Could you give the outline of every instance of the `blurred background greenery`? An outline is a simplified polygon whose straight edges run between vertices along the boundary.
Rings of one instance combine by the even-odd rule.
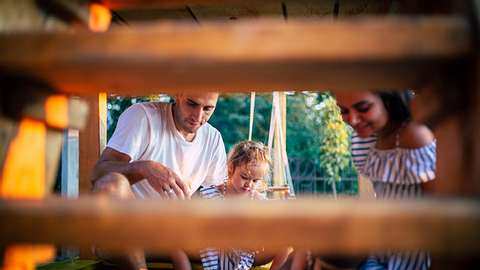
[[[287,129],[286,140],[287,150],[295,193],[312,194],[332,194],[331,176],[327,173],[325,163],[335,164],[335,160],[330,158],[331,154],[325,152],[330,148],[325,146],[327,136],[341,136],[334,130],[325,129],[324,123],[332,118],[329,113],[326,120],[322,113],[326,109],[323,102],[332,97],[327,93],[301,92],[287,92]],[[235,143],[248,138],[250,103],[250,94],[232,94],[219,97],[216,109],[209,122],[222,133],[227,153]],[[118,118],[123,111],[134,103],[150,101],[165,102],[171,102],[171,97],[164,95],[154,95],[142,97],[132,97],[110,96],[108,100],[108,139],[113,134]],[[256,95],[253,133],[252,139],[267,144],[272,104],[272,93]],[[349,195],[355,195],[358,191],[357,175],[349,157],[346,168],[339,171],[340,178],[335,187],[338,194]],[[321,159],[324,164],[319,164]]]

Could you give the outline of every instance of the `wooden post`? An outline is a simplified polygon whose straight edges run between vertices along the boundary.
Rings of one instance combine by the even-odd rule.
[[[443,85],[447,89],[442,89],[440,93],[436,92],[437,96],[444,96],[436,106],[438,110],[450,112],[453,108],[458,108],[452,113],[447,113],[448,117],[436,127],[435,134],[438,140],[437,157],[437,180],[435,184],[435,189],[440,188],[439,192],[448,195],[479,196],[480,192],[480,142],[477,137],[480,131],[480,54],[477,50],[470,55],[471,59],[466,66],[460,71],[462,76],[450,72],[449,76],[457,79],[452,83]],[[479,35],[480,17],[480,1],[476,0],[471,2],[473,4],[471,9],[474,25],[471,30],[478,31],[472,35],[477,39],[471,41],[475,49],[480,43]],[[446,95],[454,91],[461,93],[457,96],[453,95]],[[424,102],[431,105],[433,98]]]
[[[104,93],[99,93],[101,94],[85,97],[89,105],[90,109],[87,125],[79,134],[79,190],[80,194],[84,194],[90,192],[92,187],[91,182],[92,172],[93,168],[105,146],[106,142],[106,113],[107,107],[106,94]]]
[[[475,195],[480,195],[480,141],[478,137],[480,130],[480,53],[477,49],[473,55],[474,59],[474,65],[472,74],[474,82],[472,86],[473,96],[473,101],[471,113],[471,123],[467,123],[473,125],[472,130],[473,132],[470,134],[472,143],[472,153],[473,153],[471,165],[471,174],[470,178],[472,182],[473,186],[475,190]],[[480,30],[480,0],[473,1],[474,5],[473,11],[474,13],[474,23],[476,24],[474,28],[477,32],[473,34],[475,34],[476,40],[474,40],[474,46],[477,48],[480,43],[480,36],[479,38]]]
[[[472,113],[472,117],[473,133],[470,135],[475,138],[473,140],[473,157],[471,169],[471,180],[477,196],[480,194],[480,142],[477,137],[480,132],[480,54],[477,52],[476,59],[476,76],[475,78],[476,80],[474,101],[475,103]]]
[[[99,157],[105,146],[106,138],[106,109],[106,93],[100,93],[96,95],[91,95],[84,98],[88,103],[90,110],[87,124],[83,130],[79,132],[79,194],[84,195],[90,193],[92,188],[92,171]],[[94,257],[90,247],[82,247],[79,253],[81,258],[86,259],[90,259]]]

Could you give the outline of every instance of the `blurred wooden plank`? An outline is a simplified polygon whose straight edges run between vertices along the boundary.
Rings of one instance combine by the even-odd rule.
[[[469,174],[465,169],[469,161],[465,155],[464,140],[462,129],[466,127],[462,124],[466,115],[460,114],[461,115],[456,114],[443,121],[439,126],[435,127],[434,133],[437,140],[437,168],[435,185],[433,186],[435,194],[446,195],[470,195],[476,191],[472,188]]]
[[[405,14],[420,14],[424,15],[443,14],[456,14],[460,15],[470,11],[471,9],[470,5],[472,1],[462,1],[446,0],[428,1],[406,0],[396,0],[394,12]]]
[[[275,249],[290,245],[298,247],[307,247],[319,252],[360,254],[375,250],[423,249],[439,255],[458,256],[478,255],[480,250],[480,203],[476,201],[447,201],[377,201],[300,199],[289,201],[276,201],[256,202],[248,200],[242,201],[166,201],[144,200],[118,201],[109,200],[105,197],[71,200],[50,199],[43,201],[0,201],[0,245],[16,242],[44,242],[84,246],[94,243],[100,246],[117,249],[124,247],[142,246],[149,250],[162,251],[174,248],[195,250],[207,246],[224,247],[228,246],[257,248],[262,247]]]
[[[70,25],[69,20],[73,19],[78,23],[79,20],[85,19],[85,14],[88,14],[87,3],[83,0],[83,6],[80,5],[82,1],[75,1],[79,3],[68,0],[55,1],[25,0],[2,0],[0,3],[0,32],[36,31],[47,31],[63,29],[62,30],[72,29],[80,26],[80,24],[76,25]],[[62,9],[51,9],[55,6],[58,7],[59,5],[65,7]],[[61,14],[66,16],[59,16],[59,12],[64,14]]]
[[[254,0],[245,0],[237,3],[230,1],[213,5],[191,5],[190,8],[201,23],[207,20],[220,20],[224,21],[242,19],[254,19],[262,17],[270,17],[278,19],[283,18],[282,11],[282,1],[279,0],[275,1],[267,1],[260,3]]]
[[[353,90],[375,88],[411,88],[424,72],[431,73],[445,64],[451,65],[453,60],[467,56],[472,51],[468,24],[465,19],[458,17],[401,18],[367,17],[334,22],[330,19],[311,21],[300,21],[266,20],[242,21],[233,24],[211,23],[199,25],[168,22],[156,25],[131,29],[120,29],[106,33],[24,33],[0,35],[0,68],[21,70],[45,78],[64,92],[86,94],[108,89],[118,93],[141,94],[182,91],[191,92],[216,89],[224,92],[288,90]]]
[[[242,0],[172,0],[168,1],[154,0],[105,0],[102,2],[109,7],[120,12],[126,11],[136,13],[142,10],[164,10],[164,14],[160,14],[161,17],[169,16],[169,13],[175,14],[177,9],[185,8],[187,6],[195,7],[194,10],[199,12],[202,19],[217,19],[224,18],[225,14],[236,12],[239,17],[245,16],[256,17],[259,15],[275,15],[270,11],[280,9],[282,4],[286,6],[289,17],[315,17],[332,16],[335,3],[338,2],[339,14],[341,17],[346,16],[376,14],[415,14],[419,15],[446,14],[454,14],[461,15],[468,11],[468,1],[439,0],[435,1],[399,0],[324,0],[320,1],[316,0],[264,0],[260,1],[250,0],[246,1]],[[244,9],[248,6],[248,10]]]
[[[106,1],[106,5],[113,8],[128,21],[144,21],[147,19],[157,20],[162,19],[186,19],[191,18],[187,11],[186,7],[189,7],[201,23],[207,20],[226,20],[252,18],[267,17],[283,18],[283,10],[282,5],[284,5],[286,14],[289,18],[296,17],[317,18],[327,16],[332,16],[336,0],[326,0],[322,1],[308,0],[270,0],[258,1],[254,0],[242,1],[235,0],[223,1],[194,1]],[[350,15],[383,14],[388,13],[391,4],[391,0],[378,1],[379,0],[341,0],[340,15]]]
[[[471,174],[470,178],[473,184],[476,195],[480,195],[480,143],[476,136],[480,131],[480,51],[477,49],[474,55],[474,65],[472,73],[472,97],[470,114],[471,118],[472,133],[469,134],[472,148],[471,151],[472,154],[471,159]],[[479,38],[480,30],[479,28],[480,24],[480,0],[472,1],[474,21],[476,25],[475,42],[477,48],[480,43],[480,36]]]
[[[0,31],[4,32],[7,31],[22,31],[30,29],[43,29],[43,21],[45,20],[45,16],[41,14],[39,9],[34,0],[22,0],[18,1],[12,0],[5,0],[0,2]]]
[[[140,23],[150,22],[150,23],[156,20],[178,20],[193,21],[193,19],[186,8],[182,7],[183,8],[158,9],[137,9],[119,10],[115,12],[122,17],[128,24],[130,26]],[[117,27],[116,25],[112,25],[112,27]]]
[[[136,9],[141,8],[145,9],[158,8],[169,8],[182,7],[188,5],[196,4],[211,5],[220,4],[226,2],[235,2],[239,3],[242,0],[170,0],[166,1],[162,0],[104,0],[101,2],[108,7],[114,9]]]
[[[79,132],[79,188],[80,194],[87,194],[91,192],[91,180],[93,168],[98,160],[98,159],[106,144],[106,96],[105,92],[98,94],[86,96],[85,99],[88,102],[90,110],[87,125],[84,129]]]
[[[387,14],[390,10],[393,0],[359,0],[355,1],[339,1],[339,16],[365,15],[368,14]]]
[[[480,134],[480,53],[477,52],[476,59],[476,68],[474,92],[473,97],[471,113],[472,124],[472,133],[470,133],[470,140],[472,144],[471,155],[471,165],[470,167],[471,171],[467,173],[471,174],[469,178],[472,184],[472,187],[474,191],[473,193],[478,196],[480,193],[480,143],[477,137],[477,134]]]
[[[335,0],[325,0],[321,1],[309,0],[287,0],[282,2],[284,2],[286,6],[288,15],[289,18],[294,17],[317,18],[326,17],[324,16],[332,17]]]
[[[235,6],[233,5],[241,6],[247,2],[252,10],[260,10],[267,6],[275,4],[279,5],[283,2],[289,6],[290,4],[307,7],[310,9],[317,10],[323,12],[330,10],[330,15],[335,0],[325,0],[321,1],[309,0],[260,0],[262,1],[254,0],[171,0],[167,1],[159,0],[103,0],[102,2],[107,6],[113,9],[119,10],[134,9],[171,8],[189,6],[197,6],[218,8],[224,5]],[[381,11],[385,10],[384,6],[389,6],[392,1],[390,0],[360,0],[340,0],[341,4],[345,4],[344,12],[356,12],[378,13]]]

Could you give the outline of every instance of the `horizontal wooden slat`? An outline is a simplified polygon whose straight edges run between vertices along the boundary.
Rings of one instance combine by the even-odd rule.
[[[167,1],[159,0],[161,1],[155,0],[103,0],[102,2],[108,7],[114,9],[121,9],[144,8],[162,8],[183,7],[189,5],[218,5],[226,2],[229,3],[241,3],[243,0],[171,0]],[[257,3],[260,5],[264,2],[276,2],[279,0],[264,0]]]
[[[247,91],[298,90],[353,90],[375,88],[403,88],[412,87],[422,74],[432,72],[465,56],[472,51],[467,21],[459,17],[402,18],[374,17],[347,19],[335,22],[331,20],[294,21],[268,20],[243,21],[229,24],[211,23],[201,25],[169,22],[140,28],[120,29],[106,33],[24,33],[0,35],[0,68],[29,71],[50,81],[64,92],[85,94],[107,89],[118,93],[141,94],[159,92],[219,90],[227,92]]]
[[[243,6],[247,1],[251,11],[256,13],[266,6],[278,5],[280,7],[284,3],[287,7],[289,15],[298,16],[321,16],[332,13],[333,8],[335,4],[335,0],[324,0],[320,1],[316,0],[247,0],[171,0],[167,1],[163,0],[103,0],[102,3],[111,8],[120,10],[125,9],[150,9],[154,8],[159,9],[175,8],[189,6],[199,6],[217,8],[225,5],[232,6]],[[387,13],[389,7],[393,5],[390,1],[366,0],[342,0],[339,7],[340,15],[349,15],[371,13]]]
[[[307,247],[322,253],[362,254],[374,250],[424,249],[436,254],[452,256],[478,255],[480,250],[480,201],[457,201],[377,201],[301,199],[288,201],[268,201],[264,202],[242,201],[160,201],[148,200],[116,201],[98,197],[73,200],[50,199],[36,202],[0,201],[0,245],[16,242],[52,243],[66,245],[86,246],[94,243],[100,246],[118,249],[122,247],[143,247],[149,250],[164,251],[173,248],[196,250],[206,246],[228,246],[275,249],[288,245],[299,247]]]
[[[187,10],[189,8],[201,24],[207,20],[228,20],[263,17],[290,18],[298,17],[307,18],[334,17],[334,8],[338,1],[332,0],[264,0],[260,1],[256,0],[217,0],[197,1],[199,0],[181,1],[114,1],[104,2],[108,7],[114,7],[116,12],[130,24],[142,21],[151,20],[180,19],[193,19]],[[392,5],[391,1],[365,0],[342,0],[338,6],[339,16],[343,16],[375,14],[387,14]]]
[[[269,17],[279,19],[283,19],[282,10],[282,1],[265,1],[260,4],[258,1],[252,0],[244,0],[236,3],[234,2],[226,2],[209,5],[191,5],[190,7],[200,23],[206,22],[208,20],[224,20],[224,21],[250,18]]]

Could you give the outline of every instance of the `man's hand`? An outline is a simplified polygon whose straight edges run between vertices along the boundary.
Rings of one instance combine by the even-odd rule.
[[[159,193],[162,198],[171,199],[177,198],[182,199],[190,198],[190,188],[171,170],[160,163],[153,161],[136,161],[130,162],[130,157],[126,154],[122,153],[111,148],[107,147],[102,154],[94,169],[92,182],[94,182],[101,177],[111,172],[117,172],[125,175],[128,179],[131,185],[146,178],[151,186]]]
[[[190,188],[171,170],[165,166],[160,163],[153,161],[135,161],[130,163],[130,166],[132,166],[134,171],[138,172],[141,176],[143,178],[147,179],[149,183],[162,197],[169,198],[190,199]]]

